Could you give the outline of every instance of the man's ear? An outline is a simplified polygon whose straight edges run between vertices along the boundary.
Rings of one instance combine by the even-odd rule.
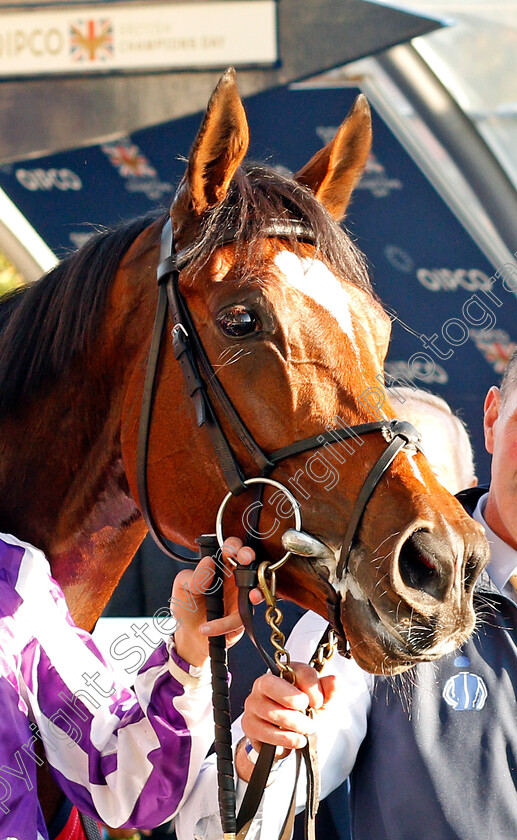
[[[484,404],[484,425],[485,447],[490,454],[493,454],[494,446],[495,425],[500,413],[500,391],[496,386],[492,386],[488,392]]]

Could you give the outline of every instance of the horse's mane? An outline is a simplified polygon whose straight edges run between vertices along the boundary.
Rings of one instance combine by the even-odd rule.
[[[13,412],[37,394],[43,384],[66,372],[74,358],[87,349],[101,320],[111,282],[124,255],[136,238],[151,224],[167,217],[163,210],[153,210],[147,215],[93,235],[82,248],[68,256],[37,282],[6,295],[0,302],[0,417]],[[251,254],[265,226],[272,221],[289,219],[306,223],[314,232],[317,249],[347,280],[371,292],[367,273],[362,256],[338,223],[334,221],[310,191],[270,168],[253,164],[239,169],[223,202],[205,214],[199,234],[188,249],[188,255],[196,267],[203,265],[220,245],[226,230],[234,229],[237,244],[244,244]],[[157,238],[161,229],[157,223]]]
[[[122,258],[139,234],[160,216],[166,218],[164,212],[154,210],[149,214],[122,224],[116,228],[95,233],[82,248],[66,257],[38,281],[6,295],[0,302],[0,415],[4,415],[25,404],[45,382],[65,372],[76,355],[84,351],[93,336],[102,316],[111,281]]]

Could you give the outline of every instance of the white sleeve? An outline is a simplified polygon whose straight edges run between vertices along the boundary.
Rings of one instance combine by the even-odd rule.
[[[318,751],[320,775],[320,794],[323,799],[347,778],[355,762],[359,747],[366,733],[367,719],[371,704],[371,676],[363,671],[354,661],[335,655],[325,668],[324,674],[337,674],[340,685],[336,696],[318,715]],[[193,791],[180,811],[176,821],[176,829],[179,840],[220,840],[221,830],[218,812],[215,758],[211,757],[205,763]],[[253,825],[248,834],[248,840],[269,840],[278,836],[286,815],[294,784],[295,762],[293,755],[279,763],[272,776]],[[293,661],[309,661],[326,626],[325,620],[313,613],[306,613],[294,628],[287,645]],[[297,812],[305,808],[305,774],[302,763],[296,798]],[[243,736],[239,717],[232,729],[234,745]],[[237,785],[238,806],[247,785],[239,779]]]

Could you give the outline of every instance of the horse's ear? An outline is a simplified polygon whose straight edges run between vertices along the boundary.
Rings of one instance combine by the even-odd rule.
[[[370,151],[372,134],[371,125],[371,112],[365,96],[361,93],[355,101],[347,117],[338,130],[334,138],[322,149],[294,176],[296,181],[310,188],[319,200],[336,220],[341,220],[345,213],[352,192],[360,178]]]
[[[229,68],[221,77],[210,99],[204,119],[190,152],[187,169],[171,207],[171,215],[175,230],[181,229],[189,218],[198,217],[222,201],[225,197],[235,172],[245,156],[249,143],[249,129],[244,109],[237,89],[235,69]]]

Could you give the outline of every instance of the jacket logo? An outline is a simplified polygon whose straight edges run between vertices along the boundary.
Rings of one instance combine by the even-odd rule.
[[[463,671],[449,678],[446,683],[443,690],[442,695],[446,703],[451,706],[454,710],[460,711],[471,710],[480,710],[484,707],[488,692],[484,681],[480,676],[466,671]]]

